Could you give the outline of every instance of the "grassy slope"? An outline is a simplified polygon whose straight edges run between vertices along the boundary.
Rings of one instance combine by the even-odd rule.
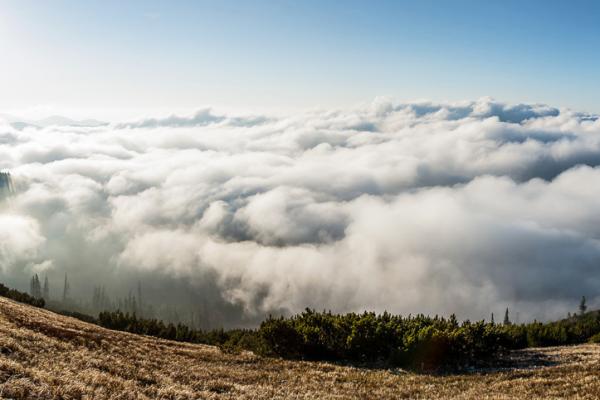
[[[209,346],[184,344],[108,330],[73,319],[0,298],[0,397],[6,398],[73,399],[85,398],[94,399],[114,398],[133,399],[157,398],[172,399],[225,398],[230,399],[313,398],[317,399],[376,398],[459,398],[470,399],[493,398],[600,398],[600,346],[588,345],[559,348],[537,349],[513,353],[509,361],[513,367],[507,370],[479,372],[462,375],[438,376],[412,374],[399,371],[370,370],[346,367],[325,363],[297,362],[258,358],[251,354],[229,355]]]

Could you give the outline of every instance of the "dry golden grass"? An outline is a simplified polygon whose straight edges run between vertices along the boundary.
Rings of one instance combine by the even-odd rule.
[[[260,358],[248,353],[237,355],[224,354],[215,347],[185,344],[108,330],[76,320],[0,298],[0,397],[26,399],[333,399],[363,398],[384,399],[412,398],[505,399],[565,398],[600,399],[600,346],[593,345],[540,349],[513,353],[508,361],[513,367],[494,371],[477,371],[461,375],[423,375],[399,371],[362,369],[325,363],[288,361]]]

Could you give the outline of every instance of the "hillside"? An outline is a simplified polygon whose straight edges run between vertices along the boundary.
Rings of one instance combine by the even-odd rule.
[[[600,398],[600,345],[584,345],[558,348],[532,349],[512,353],[504,362],[505,367],[473,372],[468,374],[439,376],[408,373],[400,370],[372,370],[315,362],[299,362],[260,358],[249,353],[225,354],[211,346],[185,344],[108,330],[47,311],[0,298],[0,396],[5,398],[48,399],[112,398],[133,399],[160,398],[164,399],[317,398],[341,399],[350,398],[460,398],[465,399],[496,398]]]

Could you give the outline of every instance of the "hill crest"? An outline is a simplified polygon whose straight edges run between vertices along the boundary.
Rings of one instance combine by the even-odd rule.
[[[249,353],[227,354],[212,346],[182,343],[110,330],[0,297],[0,388],[3,396],[22,399],[95,398],[147,399],[152,398],[176,399],[305,398],[430,398],[480,398],[484,395],[496,398],[518,398],[569,397],[576,394],[581,398],[597,398],[600,393],[600,381],[597,374],[600,363],[600,346],[588,345],[528,350],[514,353],[525,358],[536,353],[539,365],[529,365],[501,371],[483,371],[473,374],[438,376],[407,373],[400,370],[377,370],[356,368],[320,362],[289,361],[261,358]]]

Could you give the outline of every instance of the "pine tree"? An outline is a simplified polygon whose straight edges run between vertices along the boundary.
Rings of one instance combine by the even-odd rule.
[[[494,315],[495,314],[491,313],[491,324],[494,324]]]
[[[503,320],[504,325],[510,325],[509,312],[509,310],[507,306],[505,313],[504,320],[504,322]]]
[[[141,281],[138,281],[137,293],[138,297],[137,296],[138,313],[141,318],[143,316],[142,293]]]
[[[94,310],[98,310],[99,308],[99,288],[98,286],[94,286],[92,300],[92,307]]]
[[[100,307],[104,310],[108,309],[110,306],[110,302],[106,294],[104,286],[101,286],[99,296],[100,294]]]
[[[135,312],[135,309],[133,305],[134,303],[134,299],[133,301],[134,295],[133,297],[132,292],[130,289],[128,296],[126,300],[126,311],[131,313]]]
[[[586,300],[585,296],[582,296],[579,306],[579,310],[581,315],[585,314],[585,313],[587,309]]]
[[[48,278],[46,275],[45,277],[43,291],[43,296],[44,300],[49,301],[49,283]]]
[[[32,297],[37,298],[41,298],[42,296],[41,287],[38,275],[36,274],[31,278],[30,283],[30,293]]]
[[[63,292],[63,303],[66,303],[69,295],[69,289],[70,287],[68,281],[67,274],[65,273],[64,283]]]

